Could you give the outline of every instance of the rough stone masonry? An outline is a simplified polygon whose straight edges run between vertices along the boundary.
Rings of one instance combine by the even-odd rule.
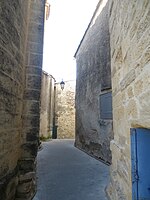
[[[1,0],[0,3],[0,76],[0,200],[12,200],[14,199],[21,200],[25,199],[30,200],[35,192],[35,173],[36,157],[38,145],[39,117],[39,105],[41,81],[41,72],[43,52],[43,42],[44,20],[45,0]]]
[[[110,49],[109,20],[109,7],[108,3],[106,4],[107,1],[99,1],[95,12],[79,46],[77,50],[75,55],[77,64],[77,70],[76,93],[76,139],[75,144],[77,147],[102,160],[106,163],[111,163],[110,141],[113,137],[112,124],[112,117],[104,118],[101,111],[101,97],[106,94],[106,95],[111,94],[111,82]]]
[[[55,108],[54,110],[55,104],[55,92],[54,88],[55,80],[53,76],[49,74],[44,71],[42,73],[41,96],[40,111],[40,138],[43,139],[47,139],[52,137],[53,128],[54,114]]]
[[[116,0],[110,0],[110,17],[109,24],[110,32],[111,60],[112,82],[113,104],[113,119],[114,139],[111,143],[112,156],[111,177],[111,182],[109,186],[109,195],[112,200],[131,200],[132,198],[131,164],[130,133],[130,128],[150,128],[150,0],[137,0],[133,1],[129,0],[124,1]]]
[[[75,81],[73,80],[67,80],[69,81],[65,81],[65,86],[63,90],[61,89],[60,84],[61,83],[56,83],[55,85],[56,89],[56,93],[55,116],[55,124],[57,127],[57,138],[60,139],[71,139],[75,138]]]
[[[131,129],[135,128],[146,129],[146,131],[150,131],[150,0],[128,0],[124,1],[118,0],[100,0],[98,5],[101,5],[96,10],[92,19],[78,48],[76,54],[77,65],[76,112],[76,145],[89,153],[95,152],[93,153],[107,159],[110,158],[108,153],[109,141],[110,143],[110,149],[112,153],[112,164],[110,170],[110,182],[107,191],[111,200],[132,200],[132,194],[131,161]],[[102,130],[102,126],[104,121],[100,121],[100,127],[98,123],[99,119],[99,110],[101,118],[101,111],[98,102],[98,96],[101,92],[104,83],[109,83],[110,80],[112,82],[112,99],[113,127],[114,139],[111,141],[112,137],[107,137],[111,132],[106,128]],[[111,66],[111,72],[107,69]],[[106,108],[106,102],[102,105]],[[96,144],[94,150],[93,143]],[[103,154],[104,149],[107,154]],[[98,150],[98,154],[96,151],[96,146]],[[140,184],[142,182],[140,178],[139,180]],[[144,164],[147,164],[145,160]]]

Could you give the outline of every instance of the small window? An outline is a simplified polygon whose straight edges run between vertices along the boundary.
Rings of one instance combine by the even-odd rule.
[[[103,119],[112,119],[112,92],[107,92],[109,93],[101,94],[100,97],[100,118]]]

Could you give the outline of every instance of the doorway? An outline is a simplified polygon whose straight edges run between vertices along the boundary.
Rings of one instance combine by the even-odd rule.
[[[136,128],[131,129],[131,163],[132,169],[131,167],[132,173],[132,200],[150,200],[150,129],[138,128]]]

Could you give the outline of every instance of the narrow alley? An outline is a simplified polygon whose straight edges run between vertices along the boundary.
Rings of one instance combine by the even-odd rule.
[[[105,188],[108,182],[109,167],[97,160],[89,156],[85,153],[81,151],[74,147],[74,140],[55,140],[51,141],[42,143],[43,149],[38,153],[37,164],[37,191],[36,195],[33,200],[107,200],[105,192]]]
[[[62,0],[0,0],[0,200],[137,200],[150,200],[150,67],[150,0]],[[40,150],[40,141],[44,141]]]

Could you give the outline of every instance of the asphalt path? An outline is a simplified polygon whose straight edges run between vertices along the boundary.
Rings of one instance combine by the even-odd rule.
[[[44,142],[42,145],[43,149],[38,153],[37,163],[37,192],[33,200],[107,200],[105,192],[105,188],[109,180],[109,168],[108,166],[93,158],[81,151],[74,147],[74,140],[53,140],[48,142]]]

